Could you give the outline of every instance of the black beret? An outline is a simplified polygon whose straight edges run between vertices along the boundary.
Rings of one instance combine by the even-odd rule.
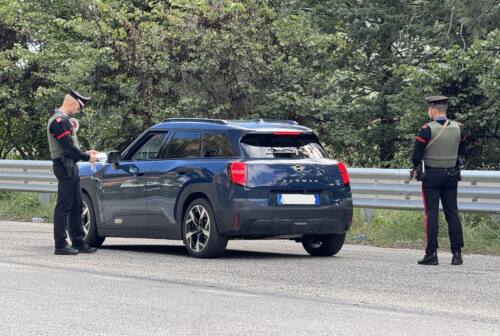
[[[429,105],[436,104],[443,104],[447,103],[448,99],[448,97],[444,96],[427,96],[429,97],[425,97],[425,99]]]
[[[92,98],[90,97],[86,97],[82,95],[76,91],[71,89],[69,93],[68,94],[78,101],[78,102],[80,105],[80,107],[84,107],[87,102]]]

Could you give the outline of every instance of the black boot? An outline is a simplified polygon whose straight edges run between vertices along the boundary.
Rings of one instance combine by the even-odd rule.
[[[79,251],[67,245],[61,248],[55,248],[55,249],[54,253],[57,255],[75,255],[79,253]]]
[[[73,245],[73,248],[77,250],[80,253],[93,253],[97,251],[98,250],[94,247],[93,247],[86,243],[82,243],[82,244]]]
[[[437,252],[434,251],[434,252],[425,255],[424,258],[418,261],[418,264],[423,265],[438,265],[438,261]]]
[[[460,251],[456,251],[452,253],[454,254],[453,255],[451,264],[454,265],[461,265],[463,264],[463,260],[461,256],[461,252]]]

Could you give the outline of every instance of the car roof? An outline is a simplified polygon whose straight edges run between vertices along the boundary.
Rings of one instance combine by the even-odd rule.
[[[214,119],[192,118],[170,118],[172,119],[167,119],[158,124],[151,127],[152,130],[173,129],[191,129],[204,130],[227,131],[256,132],[263,133],[285,131],[298,131],[306,133],[313,132],[310,128],[300,125],[293,121],[281,120],[266,120],[262,119],[248,120],[226,120]]]

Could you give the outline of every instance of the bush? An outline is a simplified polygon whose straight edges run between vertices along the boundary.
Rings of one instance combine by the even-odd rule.
[[[50,196],[50,202],[46,205],[42,205],[38,199],[38,193],[12,192],[0,192],[0,200],[1,204],[0,209],[0,219],[9,220],[22,220],[31,221],[33,217],[40,217],[48,221],[52,221],[53,217],[53,212],[55,201],[55,194]]]
[[[424,224],[424,220],[423,211],[375,210],[375,214],[370,224],[365,224],[362,218],[360,209],[355,209],[355,213],[351,230],[348,234],[348,242],[385,247],[425,249]],[[465,244],[464,253],[476,253],[500,255],[500,221],[487,214],[465,213],[460,213],[462,224]],[[440,213],[439,221],[440,225],[439,230],[439,246],[442,251],[449,249],[449,241],[447,224],[442,213]],[[366,239],[358,240],[359,235],[366,235]]]

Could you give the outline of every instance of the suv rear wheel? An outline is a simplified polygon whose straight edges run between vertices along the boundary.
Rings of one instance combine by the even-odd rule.
[[[342,234],[337,234],[314,236],[310,237],[306,237],[302,240],[302,244],[304,248],[310,255],[315,256],[332,256],[340,251],[344,243],[346,233]]]
[[[218,233],[211,205],[206,199],[200,198],[193,201],[188,207],[183,218],[182,231],[183,241],[186,248],[191,256],[199,258],[215,258],[221,256],[224,252],[227,245],[228,239],[222,236]]]

